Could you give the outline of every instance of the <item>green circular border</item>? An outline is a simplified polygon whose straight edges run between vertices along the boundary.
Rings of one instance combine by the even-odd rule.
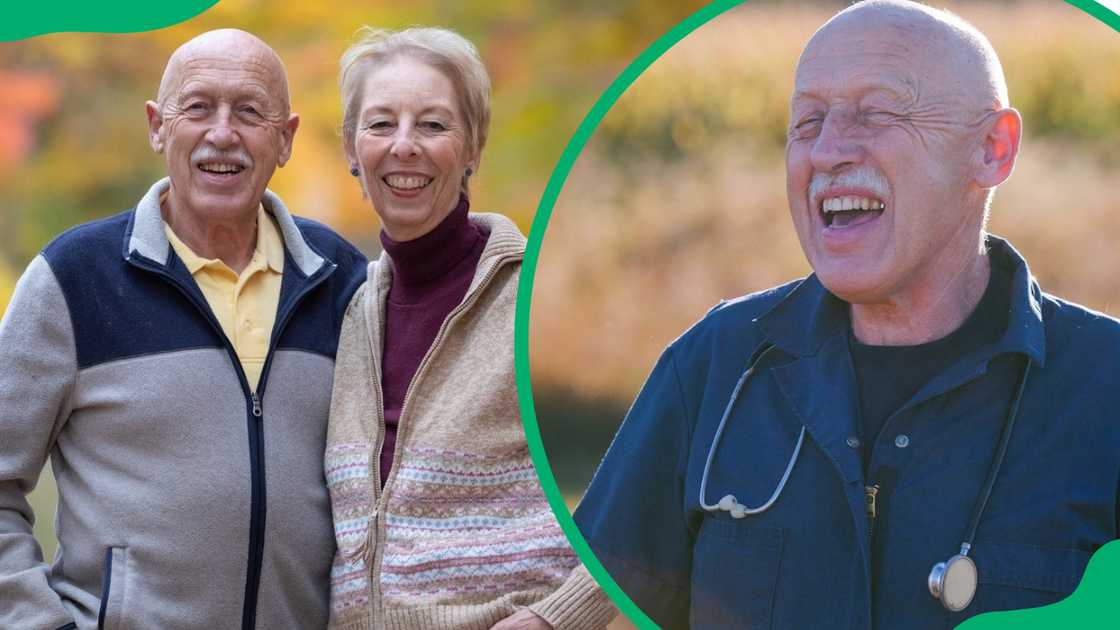
[[[659,628],[621,589],[594,555],[568,510],[557,484],[544,448],[533,402],[529,355],[529,324],[533,284],[545,232],[559,194],[579,155],[607,113],[641,74],[670,48],[704,24],[748,0],[716,0],[685,19],[659,38],[626,67],[597,100],[566,146],[547,183],[532,224],[521,274],[516,308],[515,331],[515,358],[517,387],[521,414],[532,459],[536,467],[546,497],[571,545],[588,570],[622,612],[642,630]],[[1120,15],[1093,0],[1064,0],[1119,32]],[[1023,628],[1024,619],[1017,618],[1006,624],[988,623],[985,628],[1008,627]],[[1120,540],[1106,546],[1115,550],[1120,546]],[[1109,575],[1120,576],[1120,570],[1110,570]],[[1037,628],[1052,627],[1052,620]]]

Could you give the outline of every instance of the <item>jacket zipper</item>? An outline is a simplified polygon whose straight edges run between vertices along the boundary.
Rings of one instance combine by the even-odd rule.
[[[145,260],[129,257],[129,262],[163,278],[183,294],[205,318],[210,325],[218,334],[230,358],[250,407],[248,423],[248,438],[250,453],[251,495],[249,545],[245,592],[243,603],[242,630],[254,630],[256,623],[256,613],[261,567],[263,563],[264,530],[266,509],[263,452],[263,406],[261,402],[275,349],[274,343],[280,336],[298,305],[309,292],[321,284],[338,266],[331,265],[320,268],[319,277],[308,278],[308,282],[292,299],[283,312],[278,314],[256,391],[250,388],[239,358],[231,342],[214,315],[204,297],[200,300],[187,286],[163,267]]]
[[[446,333],[459,317],[475,303],[501,267],[511,260],[518,259],[518,255],[508,254],[499,257],[491,266],[472,292],[456,307],[446,317],[430,347],[418,366],[407,388],[398,420],[397,445],[404,444],[402,429],[406,426],[404,422],[410,399],[416,383],[420,381]],[[368,535],[371,539],[374,532],[384,532],[386,520],[384,503],[387,492],[382,491],[380,481],[380,458],[384,440],[385,422],[382,396],[379,374],[380,370],[379,361],[375,361],[375,389],[379,401],[378,414],[380,429],[377,447],[372,455],[370,464],[375,472],[375,493],[376,529],[369,531]],[[371,615],[376,609],[376,614],[383,618],[379,576],[382,562],[384,545],[379,539],[377,545],[370,545],[373,556],[370,566],[370,580],[371,602],[375,603],[370,608]],[[385,484],[386,491],[391,480],[395,478],[400,459],[395,453]],[[378,297],[380,309],[380,294]]]
[[[263,559],[265,518],[267,510],[264,459],[263,406],[262,401],[275,352],[275,345],[299,305],[310,291],[315,289],[333,273],[337,265],[324,263],[317,275],[309,278],[307,284],[293,296],[283,311],[279,312],[256,391],[248,390],[247,381],[234,351],[233,356],[245,386],[251,397],[253,420],[250,424],[250,458],[254,491],[250,521],[249,563],[247,570],[242,625],[243,630],[255,629],[261,570]]]
[[[877,510],[877,496],[881,485],[877,483],[872,486],[865,486],[865,498],[867,514],[869,526],[868,530],[869,538],[873,538],[874,527]]]

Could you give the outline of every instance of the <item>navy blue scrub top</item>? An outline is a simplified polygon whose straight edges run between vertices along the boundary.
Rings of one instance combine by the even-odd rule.
[[[575,515],[582,532],[615,581],[663,628],[949,628],[981,612],[1039,606],[1058,601],[1075,588],[1093,551],[1118,536],[1120,481],[1120,322],[1042,293],[1020,255],[1007,242],[989,236],[990,259],[1012,277],[1011,309],[1005,330],[997,342],[965,351],[958,362],[932,379],[883,424],[869,469],[888,467],[897,471],[891,501],[875,521],[876,555],[872,559],[860,450],[857,390],[848,344],[848,306],[824,290],[815,277],[721,304],[665,350],[622,425]],[[969,608],[949,613],[927,590],[929,569],[958,552],[993,457],[1025,360],[1034,362],[1008,451],[970,553],[979,570],[979,588]],[[785,469],[802,425],[807,429],[804,446],[781,497],[767,512],[741,519],[701,510],[698,494],[703,467],[716,428],[736,382],[756,352],[766,344],[774,345],[736,402],[711,469],[706,500],[710,505],[729,492],[751,508],[766,501]]]

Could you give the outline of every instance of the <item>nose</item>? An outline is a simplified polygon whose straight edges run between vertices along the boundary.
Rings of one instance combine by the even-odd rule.
[[[857,164],[862,160],[863,149],[853,136],[854,125],[848,112],[833,110],[827,114],[811,150],[810,158],[815,171],[822,172],[835,172],[849,166]]]
[[[393,137],[390,152],[395,158],[405,160],[417,156],[420,152],[420,148],[414,135],[415,129],[412,124],[400,124]]]
[[[221,105],[214,114],[213,123],[208,129],[206,135],[206,140],[216,148],[221,149],[236,145],[239,141],[239,137],[232,124],[232,110],[229,106]]]

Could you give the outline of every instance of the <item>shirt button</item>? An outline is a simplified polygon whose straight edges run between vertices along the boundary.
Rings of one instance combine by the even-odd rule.
[[[904,434],[900,434],[895,438],[894,442],[896,447],[901,448],[905,448],[909,446],[910,440],[908,436]]]
[[[860,444],[860,440],[855,436],[851,436],[846,439],[847,446],[853,449],[859,448]]]

